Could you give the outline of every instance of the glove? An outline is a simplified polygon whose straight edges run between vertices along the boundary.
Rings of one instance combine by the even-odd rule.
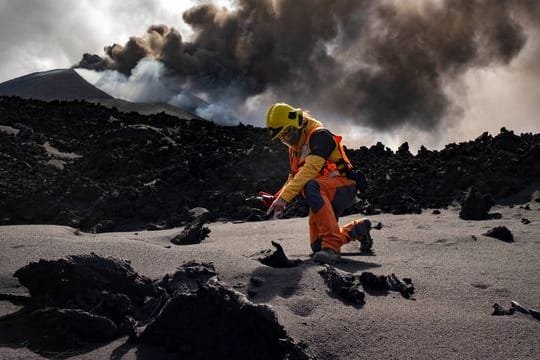
[[[278,198],[274,200],[268,209],[266,215],[270,215],[275,212],[275,216],[278,216],[282,214],[288,204],[287,202],[280,197],[278,197]]]
[[[276,197],[273,195],[263,191],[258,192],[258,196],[262,202],[267,208],[271,206],[271,205],[274,201]]]

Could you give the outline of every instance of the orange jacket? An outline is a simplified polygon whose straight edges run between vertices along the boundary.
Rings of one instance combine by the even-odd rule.
[[[316,131],[324,128],[320,122],[314,119],[307,118],[307,123],[303,130],[297,145],[293,147],[289,147],[289,159],[291,171],[287,181],[278,193],[285,201],[289,202],[301,192],[308,181],[317,177],[334,176],[346,176],[347,172],[351,170],[352,166],[341,143],[341,137],[333,135],[336,145],[330,156],[326,159],[321,156],[310,154],[311,151],[309,143],[312,134]]]

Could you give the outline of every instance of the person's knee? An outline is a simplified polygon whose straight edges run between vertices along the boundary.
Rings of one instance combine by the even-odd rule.
[[[311,180],[306,183],[305,188],[305,196],[306,202],[312,211],[316,212],[324,205],[324,201],[322,197],[319,183],[315,180]]]
[[[353,205],[356,193],[356,188],[353,186],[345,186],[343,187],[337,188],[334,197],[332,201],[332,205],[336,216],[341,216],[345,209],[346,209]]]
[[[318,238],[313,242],[311,244],[311,249],[313,252],[317,252],[321,250],[322,239]]]

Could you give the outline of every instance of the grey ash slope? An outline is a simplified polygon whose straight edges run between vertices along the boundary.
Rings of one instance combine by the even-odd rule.
[[[181,118],[190,118],[202,119],[194,114],[197,108],[210,105],[192,94],[184,94],[185,102],[181,107],[161,102],[133,102],[114,97],[88,82],[73,69],[56,69],[47,71],[32,73],[0,83],[0,96],[17,96],[26,99],[32,99],[46,101],[60,100],[64,101],[83,100],[102,105],[108,108],[115,108],[125,113],[134,112],[145,115],[155,114],[163,112],[169,115]]]
[[[57,69],[48,71],[33,73],[4,82],[0,84],[0,95],[11,95],[47,101],[56,100],[109,99],[113,99],[113,97],[89,83],[83,78],[73,69]]]

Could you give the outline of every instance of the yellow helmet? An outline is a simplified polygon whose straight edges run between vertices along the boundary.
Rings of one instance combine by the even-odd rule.
[[[301,128],[303,124],[303,114],[301,108],[295,108],[285,103],[278,103],[271,105],[268,109],[266,117],[266,125],[270,132],[272,140],[276,139],[280,135],[282,131],[291,126],[297,128]]]

